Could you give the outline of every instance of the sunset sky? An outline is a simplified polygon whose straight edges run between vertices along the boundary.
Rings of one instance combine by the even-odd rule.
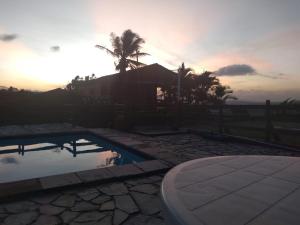
[[[95,73],[97,77],[108,74],[115,73],[113,59],[103,51],[95,48],[95,44],[110,46],[110,33],[114,32],[119,35],[126,29],[131,29],[145,39],[144,51],[152,55],[140,60],[148,64],[158,63],[172,70],[177,69],[182,62],[200,72],[205,70],[216,71],[223,83],[231,86],[240,100],[250,100],[255,101],[265,99],[283,100],[289,97],[300,98],[300,0],[184,0],[122,0],[118,1],[110,0],[25,0],[0,0],[0,86],[14,86],[18,88],[37,90],[47,90],[63,86],[77,75],[84,76]]]

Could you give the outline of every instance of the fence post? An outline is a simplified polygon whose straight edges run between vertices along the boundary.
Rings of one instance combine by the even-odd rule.
[[[223,115],[223,104],[221,103],[219,107],[219,133],[222,134],[223,134],[224,129],[224,125],[223,122],[224,124]]]
[[[175,124],[174,129],[177,130],[180,128],[181,122],[180,116],[181,112],[180,113],[181,108],[180,101],[177,101],[175,107]]]
[[[266,100],[266,105],[265,112],[266,120],[265,135],[265,139],[266,141],[270,141],[271,137],[272,129],[271,117],[271,113],[270,100]]]

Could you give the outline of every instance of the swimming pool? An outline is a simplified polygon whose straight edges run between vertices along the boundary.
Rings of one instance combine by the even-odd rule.
[[[123,147],[119,146],[92,134],[86,133],[80,134],[61,134],[21,138],[12,138],[0,139],[0,183],[4,183],[8,182],[41,177],[79,171],[127,164],[140,162],[147,159],[143,156]]]

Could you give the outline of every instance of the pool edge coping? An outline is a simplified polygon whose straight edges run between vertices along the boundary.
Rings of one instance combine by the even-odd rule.
[[[146,175],[150,175],[168,171],[174,165],[166,161],[157,158],[151,151],[152,148],[148,146],[144,147],[137,145],[132,145],[124,140],[116,138],[113,139],[98,132],[92,129],[79,129],[81,130],[60,131],[18,135],[2,136],[0,138],[14,138],[57,134],[68,134],[89,133],[123,147],[146,158],[146,160],[141,162],[131,164],[119,165],[108,167],[85,170],[74,172],[29,179],[4,183],[0,184],[0,201],[5,200],[13,199],[29,193],[54,190],[84,185],[89,185],[99,183],[104,183],[117,181],[129,178],[138,177]]]

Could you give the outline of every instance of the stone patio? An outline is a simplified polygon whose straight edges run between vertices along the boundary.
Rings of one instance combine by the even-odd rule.
[[[77,187],[72,187],[61,190],[39,193],[35,193],[16,199],[0,203],[0,224],[7,225],[37,225],[41,224],[46,225],[63,225],[67,224],[78,225],[91,225],[95,224],[104,225],[120,225],[138,225],[142,224],[149,225],[159,225],[164,224],[164,218],[161,211],[161,204],[159,194],[161,181],[165,175],[162,173],[132,178],[104,184],[96,184]],[[192,159],[224,155],[277,155],[300,156],[299,152],[288,152],[284,150],[275,149],[247,144],[231,143],[226,143],[208,140],[192,134],[183,134],[166,136],[150,137],[126,133],[108,129],[93,129],[89,131],[102,135],[112,140],[139,150],[156,157],[166,163],[173,166]],[[19,134],[18,127],[10,128],[5,127],[5,131],[0,129],[1,134],[9,135],[9,130],[13,130],[13,132]],[[47,132],[47,125],[43,125],[40,130]],[[151,167],[144,166],[144,170],[151,172]],[[72,129],[64,124],[64,131]],[[51,130],[59,131],[59,124],[54,128]],[[27,125],[27,129],[35,130],[32,125],[29,129]]]
[[[62,191],[34,194],[29,197],[26,197],[19,200],[5,203],[0,205],[0,212],[1,224],[10,225],[21,225],[30,224],[39,225],[70,224],[75,225],[79,224],[83,225],[98,224],[108,225],[113,224],[119,225],[120,224],[163,224],[163,218],[161,214],[159,193],[161,180],[164,174],[159,174],[145,178],[129,179],[122,182],[115,182],[86,188],[82,187],[73,188]]]

